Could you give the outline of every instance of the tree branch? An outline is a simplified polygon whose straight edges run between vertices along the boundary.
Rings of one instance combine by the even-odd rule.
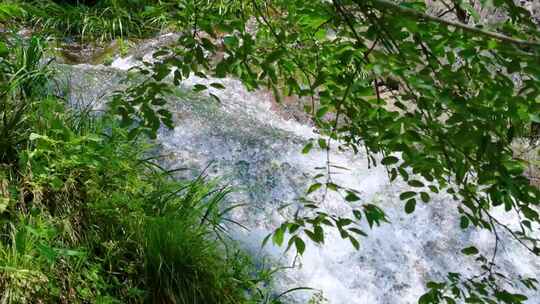
[[[401,6],[398,4],[388,0],[370,0],[371,4],[378,9],[387,10],[391,10],[411,17],[433,21],[451,26],[473,33],[479,34],[500,40],[506,42],[523,46],[536,47],[540,47],[540,42],[534,41],[521,40],[498,33],[481,29],[465,24],[448,20],[434,16],[409,8]]]

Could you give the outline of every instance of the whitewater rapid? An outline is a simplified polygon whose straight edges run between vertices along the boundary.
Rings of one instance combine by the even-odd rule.
[[[398,195],[409,187],[400,181],[391,183],[383,167],[368,168],[366,155],[332,150],[330,156],[332,163],[351,169],[340,171],[334,178],[336,183],[358,190],[362,200],[354,204],[372,203],[382,207],[391,222],[372,230],[363,223],[363,230],[369,233],[369,237],[360,239],[360,250],[356,251],[349,242],[341,239],[337,231],[328,230],[323,247],[309,243],[304,255],[295,259],[294,251],[287,253],[271,244],[261,249],[261,240],[293,212],[287,209],[278,211],[279,207],[303,196],[313,177],[319,172],[316,167],[324,166],[326,159],[325,151],[316,150],[306,155],[301,153],[302,147],[310,140],[319,136],[311,126],[292,120],[285,119],[272,108],[272,101],[257,92],[248,92],[239,81],[232,79],[203,79],[192,77],[182,83],[178,91],[186,92],[196,83],[219,82],[225,85],[225,90],[210,88],[210,92],[220,97],[219,103],[204,94],[187,93],[169,97],[176,127],[171,130],[162,129],[159,134],[160,154],[166,155],[164,163],[171,167],[189,167],[194,174],[206,167],[209,174],[234,187],[235,191],[230,198],[231,204],[243,203],[247,206],[233,210],[231,216],[250,230],[231,229],[233,236],[258,259],[269,258],[276,264],[293,267],[279,272],[275,288],[276,294],[291,288],[305,286],[317,290],[327,300],[320,303],[347,304],[395,304],[416,303],[419,296],[424,293],[426,281],[442,279],[450,270],[474,275],[479,272],[473,260],[459,253],[462,248],[474,245],[486,255],[490,255],[495,239],[490,233],[473,229],[461,231],[456,207],[458,203],[445,195],[434,196],[429,204],[418,205],[414,214],[406,215]],[[126,70],[138,63],[133,57],[115,60],[110,67],[82,65],[73,66],[66,70],[73,90],[80,99],[106,99],[107,95],[120,85]],[[507,236],[502,234],[504,244],[496,260],[509,274],[522,274],[540,278],[540,261],[529,254]],[[349,215],[353,206],[331,192],[320,208],[338,215]],[[292,303],[308,303],[315,291],[298,291],[285,299]],[[531,295],[530,303],[540,303],[539,295]]]

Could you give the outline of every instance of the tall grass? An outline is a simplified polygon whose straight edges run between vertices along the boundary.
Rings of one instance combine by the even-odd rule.
[[[238,289],[232,273],[228,266],[228,262],[222,251],[206,229],[196,224],[171,216],[149,219],[145,226],[145,244],[144,248],[145,264],[145,275],[151,294],[151,303],[207,304],[218,303],[237,303],[243,298],[242,294],[238,294]]]
[[[22,299],[34,298],[38,298],[42,297],[40,286],[47,283],[47,277],[42,270],[40,263],[41,261],[33,256],[36,248],[35,239],[30,235],[26,229],[10,224],[9,231],[9,235],[2,237],[8,242],[0,244],[0,274],[0,290],[3,290],[0,294],[0,302],[5,303],[16,303]]]
[[[42,64],[43,48],[41,39],[33,38],[26,42],[19,40],[12,41],[5,47],[12,49],[11,53],[6,53],[0,56],[0,163],[13,162],[16,156],[17,149],[24,145],[28,135],[28,117],[31,113],[38,97],[41,98],[43,94],[47,94],[46,85],[47,79],[50,77],[51,71],[48,67]]]
[[[21,6],[16,4],[17,3],[0,3],[0,22],[6,22],[4,21],[12,20],[16,18],[20,18],[24,16],[26,12],[24,10]]]
[[[172,22],[172,16],[178,8],[178,1],[168,0],[143,0],[139,1],[127,0],[102,0],[91,6],[72,4],[65,2],[56,2],[52,0],[19,0],[27,12],[28,19],[35,29],[40,29],[44,32],[61,38],[70,37],[85,42],[104,42],[119,38],[139,38],[152,35],[168,27]]]

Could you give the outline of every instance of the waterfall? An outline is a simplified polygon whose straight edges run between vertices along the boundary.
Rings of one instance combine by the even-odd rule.
[[[253,256],[264,256],[283,266],[296,265],[278,273],[276,293],[295,287],[304,286],[319,290],[329,303],[340,304],[395,304],[416,303],[419,296],[424,293],[426,282],[443,278],[449,270],[473,275],[479,272],[473,258],[464,256],[459,252],[462,248],[474,245],[487,255],[492,251],[495,240],[492,234],[475,229],[460,230],[456,201],[444,193],[433,197],[430,203],[419,205],[411,216],[405,213],[398,194],[409,189],[407,185],[398,181],[391,183],[382,166],[368,168],[366,155],[331,150],[330,156],[333,163],[351,169],[339,171],[334,177],[337,183],[358,190],[361,202],[348,203],[335,194],[330,194],[322,204],[321,209],[339,215],[349,215],[355,204],[374,203],[386,212],[390,222],[372,230],[364,224],[363,230],[369,233],[369,237],[360,239],[360,250],[356,250],[335,231],[328,230],[324,246],[316,246],[308,242],[305,254],[295,259],[294,249],[287,253],[271,244],[261,248],[261,240],[293,212],[288,209],[278,210],[283,204],[291,203],[304,194],[312,179],[319,172],[315,168],[325,164],[326,151],[315,150],[306,155],[301,153],[302,147],[311,139],[319,136],[311,126],[283,118],[273,109],[270,99],[259,92],[248,92],[239,81],[232,79],[214,79],[208,80],[192,77],[185,81],[170,100],[175,122],[174,130],[160,130],[158,140],[161,154],[166,156],[164,162],[172,168],[186,167],[198,172],[208,166],[207,173],[234,187],[235,191],[230,198],[231,203],[246,205],[232,211],[231,217],[250,230],[231,226],[231,233]],[[138,62],[133,58],[117,59],[110,67],[82,65],[62,67],[69,79],[73,98],[83,102],[105,96],[119,86],[125,70]],[[540,278],[540,261],[501,232],[504,245],[497,257],[497,262],[510,274],[522,274]],[[221,82],[227,89],[221,90],[210,88],[211,92],[220,97],[220,102],[188,91],[189,86],[203,82]],[[315,292],[299,291],[291,294],[286,300],[292,303],[307,303]],[[531,294],[528,303],[540,303],[540,296]],[[501,210],[501,219],[508,216]]]

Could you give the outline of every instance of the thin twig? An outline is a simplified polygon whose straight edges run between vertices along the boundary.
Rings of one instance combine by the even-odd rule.
[[[458,22],[448,20],[434,16],[409,8],[401,6],[399,4],[386,0],[370,0],[369,2],[375,7],[382,10],[391,10],[406,16],[422,19],[424,19],[451,26],[470,32],[490,37],[506,42],[523,46],[540,47],[540,42],[523,40],[511,37],[495,32],[485,30],[472,26]],[[366,2],[359,3],[359,0],[354,0],[358,4],[364,6]]]

